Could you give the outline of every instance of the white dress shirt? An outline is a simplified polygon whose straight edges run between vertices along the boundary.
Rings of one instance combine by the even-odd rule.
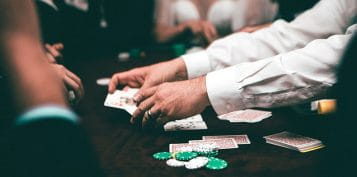
[[[308,100],[321,94],[333,85],[336,81],[335,71],[345,47],[351,37],[357,30],[356,20],[357,8],[357,0],[322,0],[314,7],[301,15],[290,23],[280,20],[276,21],[271,27],[252,33],[237,33],[216,41],[204,51],[182,56],[187,68],[189,79],[206,75],[206,85],[210,103],[218,114],[222,114],[237,110],[255,107],[262,107],[267,108],[286,105]]]

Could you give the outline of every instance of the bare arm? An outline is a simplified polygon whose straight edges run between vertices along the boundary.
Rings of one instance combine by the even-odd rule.
[[[66,105],[60,80],[59,79],[51,68],[47,60],[40,41],[38,25],[34,10],[33,3],[29,0],[0,0],[0,59],[1,65],[6,73],[9,75],[10,86],[13,90],[15,102],[19,107],[21,112],[37,106],[45,104],[56,104],[62,106]]]

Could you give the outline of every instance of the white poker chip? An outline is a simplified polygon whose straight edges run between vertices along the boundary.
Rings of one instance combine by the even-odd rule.
[[[100,78],[102,79],[97,79],[96,83],[101,86],[105,86],[109,85],[111,78]]]
[[[199,144],[193,148],[193,151],[200,152],[208,152],[218,150],[218,145],[217,147],[216,143],[208,143],[204,144]]]
[[[118,54],[118,60],[122,62],[128,61],[130,57],[130,54],[127,52],[122,52]]]
[[[209,159],[206,157],[197,157],[185,163],[185,167],[188,169],[194,170],[192,169],[198,169],[203,167],[208,163]]]
[[[69,102],[73,102],[77,99],[76,98],[75,94],[73,90],[70,90],[68,93],[68,98]]]
[[[185,166],[185,163],[187,162],[177,160],[175,159],[170,159],[166,161],[166,164],[171,167],[181,167]]]
[[[191,152],[194,150],[192,149],[194,148],[190,147],[186,146],[188,147],[183,147],[179,148],[179,151],[182,152]]]

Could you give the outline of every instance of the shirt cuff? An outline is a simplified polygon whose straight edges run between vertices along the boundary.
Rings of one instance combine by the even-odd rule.
[[[237,84],[236,71],[235,65],[227,68],[209,73],[206,77],[206,84],[207,92],[211,105],[214,109],[218,115],[220,115],[234,111],[239,110],[245,109],[245,106],[241,98],[242,88],[238,82]]]
[[[211,71],[211,67],[210,65],[208,53],[205,51],[201,51],[199,52],[198,52],[181,56],[183,59],[183,60],[185,63],[188,75],[189,80],[190,79],[205,75]]]
[[[45,119],[60,119],[67,120],[71,122],[76,123],[78,122],[78,117],[71,111],[63,107],[55,105],[47,105],[43,106],[40,106],[32,109],[26,112],[16,119],[15,125],[23,125],[32,122]]]

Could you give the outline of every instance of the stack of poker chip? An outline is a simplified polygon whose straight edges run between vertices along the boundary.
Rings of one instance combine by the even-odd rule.
[[[166,160],[166,164],[171,167],[184,167],[191,170],[203,168],[204,167],[211,170],[221,170],[227,167],[229,165],[228,164],[225,160],[221,159],[215,157],[218,156],[218,150],[216,146],[204,145],[200,146],[198,146],[193,149],[192,148],[188,149],[182,149],[182,151],[173,153],[167,152],[159,152],[154,154],[152,158],[159,160]]]

